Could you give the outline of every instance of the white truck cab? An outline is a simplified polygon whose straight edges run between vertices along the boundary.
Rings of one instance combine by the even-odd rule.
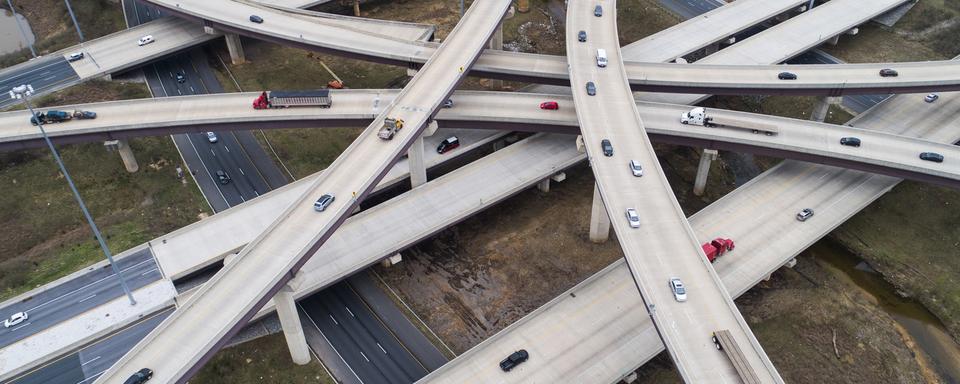
[[[598,67],[606,67],[608,62],[607,54],[606,53],[605,49],[597,49],[597,54],[596,58]]]
[[[701,107],[696,107],[687,112],[681,114],[680,122],[683,124],[690,124],[703,126],[705,122],[704,120],[706,116],[705,108]]]

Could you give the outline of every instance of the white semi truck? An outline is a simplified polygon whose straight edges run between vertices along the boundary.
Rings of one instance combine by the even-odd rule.
[[[769,136],[779,133],[778,128],[774,125],[760,122],[730,118],[720,118],[708,115],[706,109],[702,107],[696,107],[687,112],[681,114],[680,121],[683,124],[689,124],[710,127],[725,127],[751,130],[755,134],[763,133]]]

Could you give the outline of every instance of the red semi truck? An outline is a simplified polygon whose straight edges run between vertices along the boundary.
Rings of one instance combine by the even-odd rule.
[[[702,244],[702,248],[708,260],[712,263],[718,258],[722,256],[729,251],[731,251],[736,247],[732,239],[716,238],[710,242]]]

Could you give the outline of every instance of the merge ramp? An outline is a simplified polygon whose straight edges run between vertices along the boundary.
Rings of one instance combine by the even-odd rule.
[[[489,0],[473,4],[436,53],[408,84],[393,103],[331,165],[324,174],[261,235],[245,247],[234,262],[228,264],[185,303],[99,379],[97,383],[119,383],[143,367],[151,367],[158,382],[185,382],[280,289],[291,279],[307,260],[347,218],[407,148],[423,131],[442,103],[459,83],[501,21],[511,3],[507,0]],[[402,130],[389,142],[374,137],[385,117],[395,117],[405,120],[407,129]],[[313,203],[324,192],[341,197],[322,213],[314,212]]]
[[[740,122],[744,125],[777,127],[778,135],[766,136],[731,127],[707,127],[680,124],[678,116],[691,108],[687,106],[638,102],[639,112],[653,141],[752,153],[839,166],[953,187],[960,188],[960,148],[912,138],[811,121],[709,108],[708,114],[717,118]],[[371,107],[390,104],[399,90],[339,90],[332,93],[336,106],[329,109],[305,107],[295,108],[255,110],[248,105],[257,93],[192,96],[97,103],[53,108],[70,111],[76,109],[98,111],[99,118],[49,125],[47,133],[59,143],[114,139],[134,136],[167,134],[186,131],[199,132],[242,128],[246,126],[267,127],[322,127],[363,126],[373,119],[378,110]],[[475,126],[490,129],[507,129],[577,133],[579,129],[574,108],[564,108],[555,111],[538,109],[536,105],[545,100],[556,100],[562,105],[573,105],[570,96],[564,96],[510,92],[458,91],[450,98],[456,102],[456,107],[441,110],[436,119],[444,126]],[[28,123],[29,114],[23,111],[0,114],[0,149],[24,148],[42,143],[38,131]],[[919,159],[920,152],[936,152],[945,156],[945,163],[935,163]],[[840,145],[841,137],[859,137],[864,144],[858,148]]]
[[[761,383],[778,383],[783,381],[758,343],[706,258],[663,173],[633,101],[633,95],[624,71],[618,43],[615,3],[605,3],[605,17],[595,17],[593,2],[575,0],[568,3],[566,41],[574,103],[586,148],[602,199],[648,313],[683,379],[694,383],[720,380],[731,382],[755,375]],[[741,363],[748,367],[749,376],[739,376],[729,361],[712,346],[703,342],[719,329],[728,329],[743,351]],[[667,283],[674,276],[682,278],[690,293],[686,302],[676,302]],[[631,160],[640,162],[648,171],[644,177],[634,177],[625,166]],[[629,208],[639,212],[639,226],[634,228],[622,216]],[[599,67],[594,54],[601,48],[607,51],[609,58],[606,68]],[[599,153],[601,139],[613,142],[613,154]],[[580,85],[590,81],[596,84],[596,96],[589,96]],[[590,31],[591,38],[585,43],[577,41],[577,30]]]
[[[755,25],[759,24],[778,15],[807,4],[810,0],[737,0],[682,22],[641,40],[622,47],[621,51],[625,60],[641,62],[667,62],[691,53],[711,44],[719,42]]]

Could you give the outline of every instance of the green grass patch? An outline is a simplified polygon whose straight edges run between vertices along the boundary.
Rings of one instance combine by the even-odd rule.
[[[678,24],[682,20],[667,10],[655,0],[630,0],[617,2],[618,31],[620,44],[624,46]]]
[[[191,382],[200,384],[207,383],[255,384],[268,383],[284,384],[289,383],[312,383],[331,384],[335,383],[316,358],[306,365],[301,366],[293,363],[282,332],[255,339],[220,351],[192,378]]]

